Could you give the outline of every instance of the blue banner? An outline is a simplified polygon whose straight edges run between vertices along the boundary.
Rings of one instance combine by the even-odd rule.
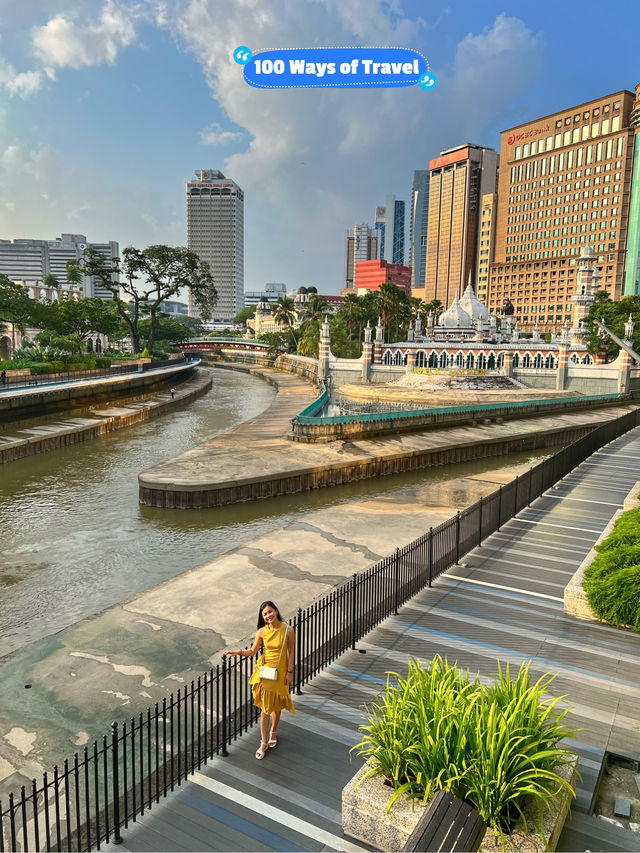
[[[248,84],[260,88],[341,87],[369,88],[374,87],[404,87],[419,84],[425,89],[424,81],[430,79],[427,59],[416,51],[406,48],[358,47],[287,49],[268,50],[251,55],[250,50],[238,47],[243,62],[244,78]]]

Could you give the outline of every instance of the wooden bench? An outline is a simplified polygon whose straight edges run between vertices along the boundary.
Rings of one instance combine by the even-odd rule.
[[[405,851],[429,851],[478,851],[486,830],[486,824],[475,809],[466,802],[443,790],[438,790],[408,840]]]

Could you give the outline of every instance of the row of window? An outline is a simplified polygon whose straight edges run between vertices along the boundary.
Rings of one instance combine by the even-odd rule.
[[[475,355],[472,351],[466,354],[461,351],[455,353],[443,351],[439,353],[433,350],[427,355],[426,351],[420,349],[416,354],[416,367],[474,369],[500,369],[504,363],[504,352],[497,353],[492,352]],[[557,367],[557,357],[552,353],[526,353],[522,355],[516,352],[513,356],[513,368],[553,369]],[[384,354],[382,364],[402,366],[407,364],[407,354],[399,350],[395,351],[387,350]],[[592,359],[588,354],[581,357],[575,353],[569,359],[574,364],[592,364]]]
[[[619,131],[621,126],[621,118],[618,114],[611,119],[607,118],[590,124],[584,124],[580,127],[574,127],[538,140],[520,146],[516,146],[514,160],[520,160],[543,152],[547,152],[601,136],[605,136]]]

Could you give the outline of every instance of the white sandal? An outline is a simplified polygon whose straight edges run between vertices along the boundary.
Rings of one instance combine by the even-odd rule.
[[[260,745],[255,754],[256,759],[260,760],[264,758],[267,750],[269,746],[268,742],[263,742],[261,741]]]

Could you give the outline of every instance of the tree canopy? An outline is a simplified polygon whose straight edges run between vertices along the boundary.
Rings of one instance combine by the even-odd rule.
[[[115,310],[127,326],[134,350],[140,351],[140,339],[139,322],[145,315],[150,319],[145,347],[151,352],[154,346],[158,316],[163,301],[177,295],[182,288],[189,287],[193,301],[204,319],[209,319],[217,298],[217,293],[208,263],[201,260],[197,254],[184,247],[171,247],[163,245],[154,245],[142,250],[131,247],[124,248],[121,259],[109,261],[92,249],[85,249],[83,258],[79,263],[71,262],[67,264],[67,274],[96,276],[104,287],[112,293]],[[114,273],[120,273],[120,281],[114,280]]]
[[[609,336],[601,337],[594,322],[597,319],[602,321],[612,332],[624,339],[624,327],[631,313],[635,326],[632,345],[635,350],[639,352],[640,342],[640,296],[627,296],[618,301],[612,301],[606,291],[602,290],[595,294],[595,299],[585,320],[584,324],[590,332],[588,347],[590,352],[595,353],[605,350],[609,358],[615,357],[619,351],[619,347]]]

